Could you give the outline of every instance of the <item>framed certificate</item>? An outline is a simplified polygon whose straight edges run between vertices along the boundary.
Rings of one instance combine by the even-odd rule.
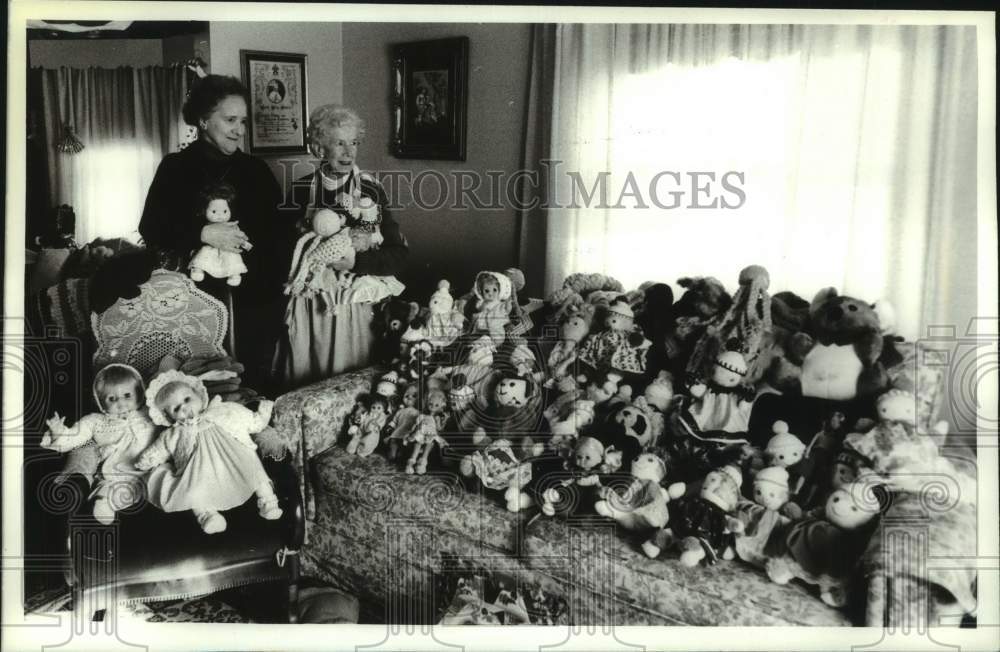
[[[306,130],[308,115],[306,63],[306,54],[297,54],[240,50],[243,81],[249,90],[248,125],[249,150],[250,154],[307,154]]]

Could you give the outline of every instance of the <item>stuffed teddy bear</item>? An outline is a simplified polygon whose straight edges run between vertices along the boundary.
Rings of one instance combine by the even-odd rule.
[[[206,273],[215,278],[225,278],[228,285],[237,287],[241,282],[241,275],[248,271],[240,253],[223,251],[215,247],[203,245],[194,256],[189,265],[191,279],[197,282],[203,281]],[[235,198],[235,192],[232,187],[226,184],[220,184],[205,188],[199,196],[199,215],[210,224],[229,222],[231,216],[231,205]],[[249,251],[253,246],[247,241],[242,246],[242,250]]]
[[[376,393],[368,397],[366,411],[358,424],[349,431],[351,437],[346,446],[346,452],[351,455],[356,454],[360,457],[366,457],[376,450],[379,443],[382,430],[386,423],[390,406],[389,401],[384,395]]]
[[[873,306],[852,297],[838,295],[835,289],[827,288],[817,293],[810,305],[808,332],[797,332],[789,343],[787,355],[794,361],[801,360],[801,369],[798,382],[790,384],[790,390],[803,396],[839,401],[874,395],[885,389],[888,383],[888,376],[880,360],[884,343],[879,317]]]
[[[268,520],[276,520],[283,515],[271,482],[264,469],[250,435],[261,431],[268,425],[273,407],[273,401],[261,400],[257,412],[235,403],[224,403],[217,397],[210,402],[200,379],[174,371],[167,371],[156,376],[150,383],[147,395],[147,406],[153,422],[168,428],[144,451],[135,465],[138,470],[153,469],[147,480],[148,499],[152,504],[168,512],[192,510],[202,530],[208,534],[224,531],[228,523],[220,512],[242,505],[251,495],[256,494],[259,515]]]
[[[725,559],[732,559],[734,554],[732,534],[743,531],[743,522],[730,515],[737,507],[743,476],[735,466],[726,466],[708,473],[697,496],[684,496],[672,502],[670,526],[659,531],[641,546],[649,558],[656,558],[663,549],[676,544],[681,550],[680,562],[685,566],[695,566],[704,559],[709,564],[716,563],[720,554]],[[683,495],[686,490],[682,483],[675,483],[682,486],[669,488],[670,493]]]
[[[401,357],[400,346],[403,334],[412,320],[417,317],[420,307],[416,302],[408,302],[395,298],[390,298],[382,303],[379,309],[377,320],[378,329],[374,350],[374,358],[376,362],[386,365],[390,365]]]
[[[95,518],[106,526],[114,521],[115,513],[132,504],[143,495],[142,478],[143,474],[135,465],[143,451],[153,443],[157,431],[145,405],[145,388],[139,372],[131,366],[115,363],[104,367],[96,374],[93,385],[93,395],[100,412],[85,415],[72,427],[67,427],[58,412],[46,422],[48,429],[40,444],[44,448],[64,453],[93,442],[99,455],[99,477],[92,495],[95,499],[93,511]]]
[[[702,432],[745,433],[748,429],[750,414],[753,403],[753,391],[743,385],[747,369],[743,355],[735,351],[727,351],[720,354],[715,360],[711,379],[708,384],[699,382],[691,386],[690,393],[696,400],[688,409],[688,413]]]
[[[426,473],[429,457],[435,445],[441,448],[445,447],[448,443],[441,437],[448,417],[447,410],[447,398],[444,392],[440,390],[429,390],[424,403],[424,412],[419,415],[406,439],[405,443],[413,445],[413,449],[405,468],[407,474],[417,474],[422,475]]]
[[[666,527],[669,518],[667,502],[672,498],[679,498],[682,494],[675,492],[673,496],[661,484],[666,475],[666,465],[662,459],[651,453],[644,453],[635,459],[631,465],[632,482],[621,493],[609,487],[602,487],[599,492],[602,499],[593,506],[598,514],[613,519],[624,528],[631,531],[642,531]]]
[[[827,500],[821,514],[813,514],[788,526],[782,538],[778,553],[766,561],[765,568],[770,579],[779,584],[785,584],[796,578],[819,586],[821,600],[830,606],[839,607],[844,606],[854,570],[866,541],[861,534],[862,528],[880,512],[880,504],[871,485],[866,483],[852,483],[835,490]]]
[[[295,246],[288,279],[284,291],[286,295],[299,296],[308,296],[324,291],[324,273],[330,265],[350,255],[353,250],[344,214],[327,208],[316,210],[312,217],[312,231],[300,237]]]

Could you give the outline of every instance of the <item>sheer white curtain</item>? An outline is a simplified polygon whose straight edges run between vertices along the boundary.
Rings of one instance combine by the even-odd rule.
[[[753,263],[765,264],[772,276],[771,291],[791,290],[808,299],[825,285],[870,300],[886,297],[896,308],[903,336],[917,337],[926,325],[967,320],[975,311],[976,263],[976,55],[974,27],[654,25],[565,25],[557,26],[550,153],[557,164],[551,179],[547,222],[546,291],[554,288],[572,271],[599,271],[614,275],[628,287],[651,279],[672,282],[681,276],[710,274],[734,289],[740,268]],[[602,174],[608,201],[598,201]]]
[[[159,162],[166,153],[176,150],[187,130],[180,113],[187,89],[185,69],[178,66],[110,69],[88,68],[35,69],[41,75],[46,132],[48,136],[48,167],[54,205],[65,203],[73,206],[76,216],[76,239],[80,244],[98,238],[138,238],[137,227],[147,191]],[[65,125],[71,126],[84,147],[81,152],[69,154],[61,152],[58,147]]]

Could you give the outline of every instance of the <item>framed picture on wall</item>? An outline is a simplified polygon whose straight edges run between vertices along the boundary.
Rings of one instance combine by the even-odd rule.
[[[308,117],[306,55],[298,54],[241,50],[240,55],[243,80],[249,90],[250,102],[248,109],[248,140],[249,152],[253,154],[307,154],[306,129]]]
[[[455,160],[466,161],[466,136],[467,80],[469,41],[467,37],[445,39],[398,44],[393,47],[394,118],[393,154],[398,158]]]

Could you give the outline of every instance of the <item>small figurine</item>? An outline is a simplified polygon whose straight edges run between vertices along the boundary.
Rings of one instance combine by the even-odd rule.
[[[730,515],[736,509],[742,482],[742,473],[734,466],[728,465],[707,474],[698,496],[682,497],[672,503],[670,526],[657,532],[654,537],[643,544],[643,551],[651,558],[657,557],[663,549],[675,544],[681,549],[680,562],[686,566],[694,566],[704,559],[710,564],[716,563],[721,552],[722,559],[732,559],[734,554],[732,534],[742,532],[744,523]],[[685,488],[672,486],[669,490],[671,494],[684,492]]]
[[[444,392],[440,390],[429,390],[425,401],[424,412],[417,418],[404,443],[413,444],[413,450],[405,468],[407,474],[422,474],[426,473],[429,457],[435,444],[442,448],[448,444],[441,436],[448,416],[446,412],[447,404],[447,398]]]
[[[67,427],[58,412],[46,422],[48,430],[40,443],[41,447],[61,452],[67,452],[91,442],[97,445],[100,459],[99,476],[93,494],[95,501],[93,511],[95,518],[106,526],[114,521],[115,513],[128,506],[143,495],[142,474],[135,465],[140,455],[154,440],[156,428],[145,406],[145,392],[140,373],[131,366],[115,363],[102,368],[96,375],[93,385],[93,394],[100,411],[84,416],[72,427]]]
[[[146,402],[153,422],[168,427],[157,440],[143,452],[135,466],[142,471],[156,467],[147,479],[148,497],[151,503],[168,512],[192,510],[202,530],[208,534],[225,531],[227,522],[220,512],[242,505],[251,495],[256,494],[259,513],[262,518],[274,521],[283,515],[272,485],[256,452],[256,446],[250,437],[267,427],[274,402],[262,400],[256,413],[234,402],[223,403],[217,396],[210,403],[202,380],[176,371],[160,373],[150,384]],[[157,466],[170,459],[173,464]]]
[[[248,271],[240,253],[223,251],[209,245],[203,245],[194,256],[189,265],[191,279],[197,282],[203,281],[206,273],[215,278],[225,278],[228,285],[237,287],[241,282],[241,275]],[[205,188],[199,196],[200,206],[200,215],[210,224],[230,222],[231,214],[231,205],[235,198],[235,190],[225,183]],[[241,247],[248,252],[253,247],[247,240]]]

